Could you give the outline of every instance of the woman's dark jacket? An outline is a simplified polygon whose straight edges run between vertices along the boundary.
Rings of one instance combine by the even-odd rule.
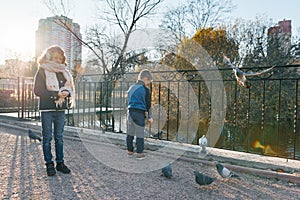
[[[39,97],[39,109],[40,111],[47,110],[63,110],[67,108],[67,103],[65,103],[60,107],[56,107],[55,100],[59,100],[58,91],[48,91],[46,87],[46,78],[45,74],[44,69],[39,68],[35,76],[34,81],[34,91],[35,95]],[[66,81],[62,73],[58,72],[60,73],[56,73],[60,88],[64,86]]]

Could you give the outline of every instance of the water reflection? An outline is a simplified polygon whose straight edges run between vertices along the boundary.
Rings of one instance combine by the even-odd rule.
[[[260,154],[271,156],[275,156],[287,158],[294,158],[300,160],[300,141],[299,134],[294,134],[291,122],[269,124],[265,124],[262,130],[260,122],[252,122],[246,127],[238,127],[231,123],[226,122],[219,138],[215,146],[217,148]],[[76,126],[97,129],[101,130],[106,128],[110,131],[126,134],[127,124],[127,110],[115,110],[111,112],[106,112],[102,111],[102,113],[97,112],[94,116],[87,116],[87,114],[78,118]],[[180,142],[176,137],[172,138],[172,133],[168,133],[164,128],[163,124],[158,124],[157,126],[147,127],[146,128],[148,135],[153,135],[160,131],[163,131],[162,139],[167,139]],[[201,133],[205,134],[204,131],[200,130]]]
[[[269,124],[264,124],[263,129],[260,122],[253,122],[246,126],[242,127],[238,127],[231,123],[225,123],[224,128],[217,144],[216,143],[216,147],[221,148],[259,154],[269,155],[288,158],[293,158],[295,154],[295,159],[300,159],[300,141],[299,134],[294,134],[293,127],[291,122],[286,121],[284,122]]]
[[[263,145],[259,142],[261,141],[256,140],[253,144],[253,147],[257,149],[261,149],[263,154],[266,155],[271,155],[275,156],[273,155],[278,155],[278,153],[274,152],[271,147],[271,146],[267,144],[268,145]]]

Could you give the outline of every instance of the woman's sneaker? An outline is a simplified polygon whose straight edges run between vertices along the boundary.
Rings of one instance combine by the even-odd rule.
[[[56,171],[54,167],[54,163],[52,161],[51,163],[47,163],[46,166],[47,170],[46,168],[47,174],[49,176],[54,176],[56,173]]]
[[[57,163],[56,168],[56,170],[61,172],[65,174],[69,174],[71,172],[69,168],[65,165],[64,166],[64,162],[59,162],[61,163]]]

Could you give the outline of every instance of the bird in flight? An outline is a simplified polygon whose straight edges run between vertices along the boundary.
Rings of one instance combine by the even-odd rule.
[[[257,72],[244,72],[239,68],[232,64],[229,58],[225,55],[223,55],[223,59],[224,63],[228,64],[232,69],[234,73],[236,79],[239,85],[246,88],[250,88],[251,87],[251,83],[248,81],[246,77],[249,76],[259,76],[273,69],[276,66],[273,66],[267,69]]]

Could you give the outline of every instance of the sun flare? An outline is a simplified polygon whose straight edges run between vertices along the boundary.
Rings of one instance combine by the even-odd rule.
[[[33,57],[34,53],[35,41],[35,29],[33,25],[28,23],[26,19],[22,20],[18,19],[13,19],[5,21],[4,20],[0,22],[1,29],[0,36],[0,63],[4,63],[5,59],[16,59],[29,60]]]

